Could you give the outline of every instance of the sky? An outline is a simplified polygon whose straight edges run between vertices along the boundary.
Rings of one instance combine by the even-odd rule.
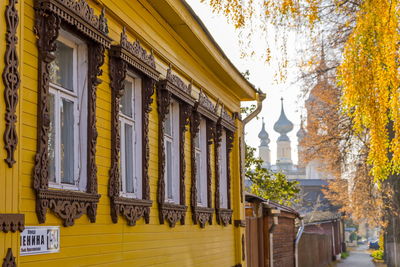
[[[267,132],[271,141],[270,145],[272,163],[276,163],[276,142],[279,135],[273,129],[274,123],[278,120],[281,109],[281,103],[280,98],[284,98],[284,107],[286,115],[290,121],[294,124],[294,128],[288,135],[291,141],[292,153],[292,161],[297,164],[297,140],[296,133],[300,126],[300,116],[305,114],[304,107],[304,99],[298,98],[301,93],[300,86],[294,82],[298,71],[297,67],[289,67],[287,80],[283,83],[277,84],[274,80],[274,75],[277,71],[277,62],[265,63],[261,57],[251,58],[240,58],[239,34],[232,25],[228,24],[225,17],[221,15],[212,13],[210,7],[205,3],[200,3],[200,0],[186,0],[203,22],[213,37],[228,57],[240,72],[250,71],[250,82],[267,94],[267,98],[264,100],[262,110],[258,116],[258,120],[254,119],[246,125],[246,144],[255,147],[259,146],[258,134],[262,126],[261,118],[264,117]],[[300,45],[294,34],[288,36],[287,52],[289,59],[296,56],[296,52]],[[262,51],[265,41],[265,37],[259,37],[260,41],[252,44],[257,51]],[[272,47],[272,52],[280,53],[279,49]],[[270,44],[274,43],[272,38],[271,40],[267,40]]]

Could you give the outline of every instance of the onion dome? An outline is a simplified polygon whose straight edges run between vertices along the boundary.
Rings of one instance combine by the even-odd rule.
[[[270,142],[269,136],[265,129],[265,125],[264,118],[262,118],[262,128],[258,135],[258,137],[260,140],[260,146],[268,146],[268,145]]]
[[[293,123],[290,121],[288,119],[285,114],[283,104],[283,98],[281,98],[281,112],[280,116],[278,120],[274,125],[274,130],[277,132],[281,134],[281,135],[278,140],[281,141],[288,141],[289,139],[286,135],[289,132],[293,130]]]
[[[297,137],[300,142],[306,135],[306,132],[303,125],[303,120],[301,117],[301,123],[300,128],[296,134]]]

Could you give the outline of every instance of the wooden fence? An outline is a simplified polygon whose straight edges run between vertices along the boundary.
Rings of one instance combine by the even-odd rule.
[[[298,251],[299,267],[309,267],[322,266],[320,267],[327,266],[332,260],[332,243],[331,236],[325,234],[309,233],[303,233],[303,234],[300,240]]]

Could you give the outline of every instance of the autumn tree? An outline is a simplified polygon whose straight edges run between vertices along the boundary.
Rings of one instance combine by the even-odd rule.
[[[213,10],[224,14],[238,29],[242,35],[244,49],[252,50],[251,35],[256,32],[269,36],[271,25],[283,30],[275,31],[279,36],[283,58],[280,64],[284,68],[288,65],[286,56],[285,37],[288,31],[306,32],[309,42],[309,48],[302,51],[299,64],[304,70],[300,78],[306,86],[312,83],[318,74],[306,68],[315,65],[317,56],[315,47],[320,41],[320,35],[326,40],[325,45],[331,60],[329,65],[333,88],[338,94],[339,99],[336,104],[338,115],[327,127],[336,129],[317,140],[338,145],[338,150],[333,152],[333,160],[345,165],[338,165],[340,176],[347,176],[351,195],[346,202],[354,206],[361,206],[363,211],[368,211],[368,206],[362,204],[367,203],[377,207],[383,198],[385,203],[381,205],[378,214],[384,209],[386,221],[391,220],[392,225],[387,228],[400,232],[395,228],[400,222],[394,222],[398,208],[397,199],[399,199],[400,145],[399,46],[400,40],[399,21],[400,4],[398,0],[307,0],[303,1],[293,0],[202,0],[209,3]],[[323,150],[330,146],[313,143],[314,150]],[[369,202],[355,196],[359,196],[371,191]],[[272,57],[268,44],[264,53],[267,61]],[[341,191],[338,183],[336,190],[332,189],[333,193]],[[394,264],[389,259],[389,266]],[[353,213],[358,212],[353,207]],[[391,233],[392,237],[398,233]]]

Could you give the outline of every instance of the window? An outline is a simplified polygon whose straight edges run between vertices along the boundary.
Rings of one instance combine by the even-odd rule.
[[[187,208],[185,198],[185,170],[186,166],[185,159],[185,133],[190,122],[190,118],[195,100],[191,95],[191,84],[187,85],[177,76],[173,74],[171,68],[169,68],[165,79],[158,81],[157,88],[157,100],[159,135],[158,157],[159,169],[159,175],[157,197],[158,203],[160,224],[168,222],[170,227],[174,227],[179,220],[181,225],[185,225],[185,219]]]
[[[141,89],[141,79],[131,74],[126,77],[124,88],[124,92],[121,98],[119,114],[121,145],[120,153],[121,185],[121,195],[125,197],[138,198],[142,198],[142,162],[141,145],[142,141],[141,118]]]
[[[39,223],[45,223],[47,211],[50,210],[62,220],[64,226],[71,226],[85,213],[92,224],[96,221],[97,207],[100,197],[98,191],[96,157],[96,148],[98,132],[96,125],[96,98],[97,86],[102,82],[98,77],[102,72],[101,68],[104,62],[105,50],[110,48],[112,39],[108,37],[108,26],[104,10],[100,15],[96,15],[94,11],[85,0],[79,1],[79,10],[74,3],[60,5],[61,2],[49,4],[45,1],[38,0],[34,19],[38,53],[38,77],[37,126],[38,130],[37,147],[33,177],[33,184],[36,194],[36,213]],[[54,191],[48,187],[60,189]]]
[[[199,128],[199,132],[194,140],[195,153],[196,167],[196,173],[197,205],[205,207],[208,205],[207,200],[207,149],[206,126],[206,119],[201,119]]]
[[[179,103],[172,99],[169,108],[169,112],[166,116],[164,123],[164,129],[165,127],[164,135],[165,157],[165,201],[179,204],[180,201],[179,196],[179,160],[180,162],[179,155]]]
[[[48,102],[50,118],[50,124],[48,136],[49,170],[49,187],[58,188],[86,191],[87,135],[87,72],[88,64],[87,47],[85,43],[73,35],[62,30],[56,42],[57,49],[54,53],[55,59],[50,65],[50,81]]]
[[[227,174],[227,159],[226,132],[223,128],[222,130],[221,137],[221,143],[220,143],[218,156],[219,166],[220,188],[219,186],[220,200],[220,208],[228,208],[228,192],[227,185],[228,187]]]

